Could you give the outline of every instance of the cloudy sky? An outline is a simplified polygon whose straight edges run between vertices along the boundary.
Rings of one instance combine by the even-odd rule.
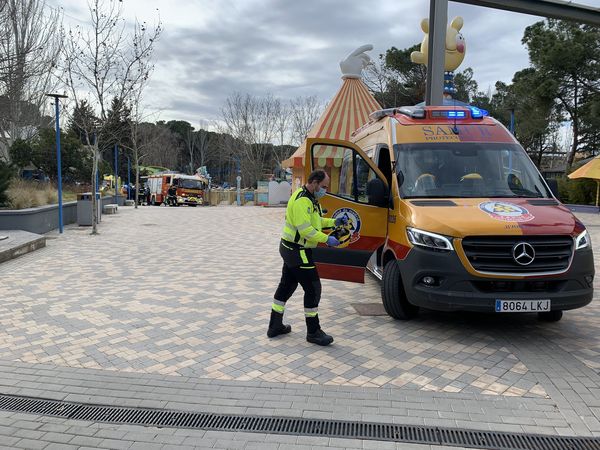
[[[147,107],[160,111],[160,120],[186,120],[197,126],[198,122],[218,119],[225,99],[235,91],[261,96],[270,93],[283,99],[289,99],[299,96],[315,95],[327,102],[337,91],[341,83],[339,61],[361,44],[374,44],[374,50],[370,52],[373,59],[390,47],[404,48],[420,42],[423,36],[419,24],[428,14],[429,0],[386,0],[357,2],[345,0],[241,0],[226,2],[218,0],[122,0],[124,16],[128,20],[138,19],[152,24],[159,16],[165,30],[156,48],[156,68],[146,94]],[[520,42],[525,28],[541,18],[450,2],[448,17],[463,16],[465,24],[462,31],[467,43],[467,55],[460,70],[472,66],[481,90],[488,90],[498,79],[509,83],[514,72],[528,65],[528,54]],[[63,7],[66,24],[81,24],[89,18],[84,0],[48,0],[50,5]],[[600,0],[577,0],[581,4],[597,6]]]

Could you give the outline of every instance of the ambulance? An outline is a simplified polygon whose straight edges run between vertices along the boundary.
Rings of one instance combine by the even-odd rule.
[[[519,143],[503,125],[479,108],[456,104],[442,106],[415,106],[380,110],[372,113],[368,122],[353,133],[349,141],[315,138],[307,139],[304,167],[306,177],[313,169],[324,169],[330,176],[329,190],[321,202],[329,217],[347,216],[352,234],[347,248],[318,247],[313,252],[321,277],[363,283],[367,266],[381,281],[382,300],[386,311],[393,318],[407,320],[415,317],[421,308],[443,311],[468,311],[498,313],[537,313],[539,320],[560,321],[563,311],[583,307],[592,301],[595,271],[590,236],[584,225],[558,200],[556,181],[544,179]]]

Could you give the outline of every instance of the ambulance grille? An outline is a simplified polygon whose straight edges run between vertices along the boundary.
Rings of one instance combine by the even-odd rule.
[[[540,274],[561,272],[568,269],[573,253],[573,247],[574,243],[572,237],[568,236],[473,236],[462,239],[462,246],[466,256],[474,269],[480,272],[493,273]],[[536,253],[532,262],[527,265],[518,264],[513,255],[513,249],[517,244],[525,242],[531,245]]]

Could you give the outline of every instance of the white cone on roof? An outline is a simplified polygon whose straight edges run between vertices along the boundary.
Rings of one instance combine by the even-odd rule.
[[[357,48],[340,62],[343,83],[340,89],[329,103],[326,109],[307,135],[307,139],[318,137],[332,139],[349,140],[352,133],[359,127],[368,122],[370,113],[381,108],[362,80],[362,72],[372,60],[366,53],[374,48],[370,43]],[[304,156],[306,149],[306,140],[298,148],[293,155],[281,164],[285,167],[294,168],[294,180],[298,177],[303,178]]]

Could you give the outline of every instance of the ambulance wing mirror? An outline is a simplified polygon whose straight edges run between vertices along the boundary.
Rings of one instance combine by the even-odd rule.
[[[556,198],[560,200],[558,185],[558,181],[555,179],[547,179],[545,180],[552,193]]]
[[[382,180],[378,178],[374,178],[368,182],[367,188],[368,202],[371,205],[383,207],[387,207],[389,200],[389,192],[387,188]]]
[[[397,177],[398,187],[400,187],[403,185],[404,181],[404,175],[402,171],[400,169],[397,173]]]

